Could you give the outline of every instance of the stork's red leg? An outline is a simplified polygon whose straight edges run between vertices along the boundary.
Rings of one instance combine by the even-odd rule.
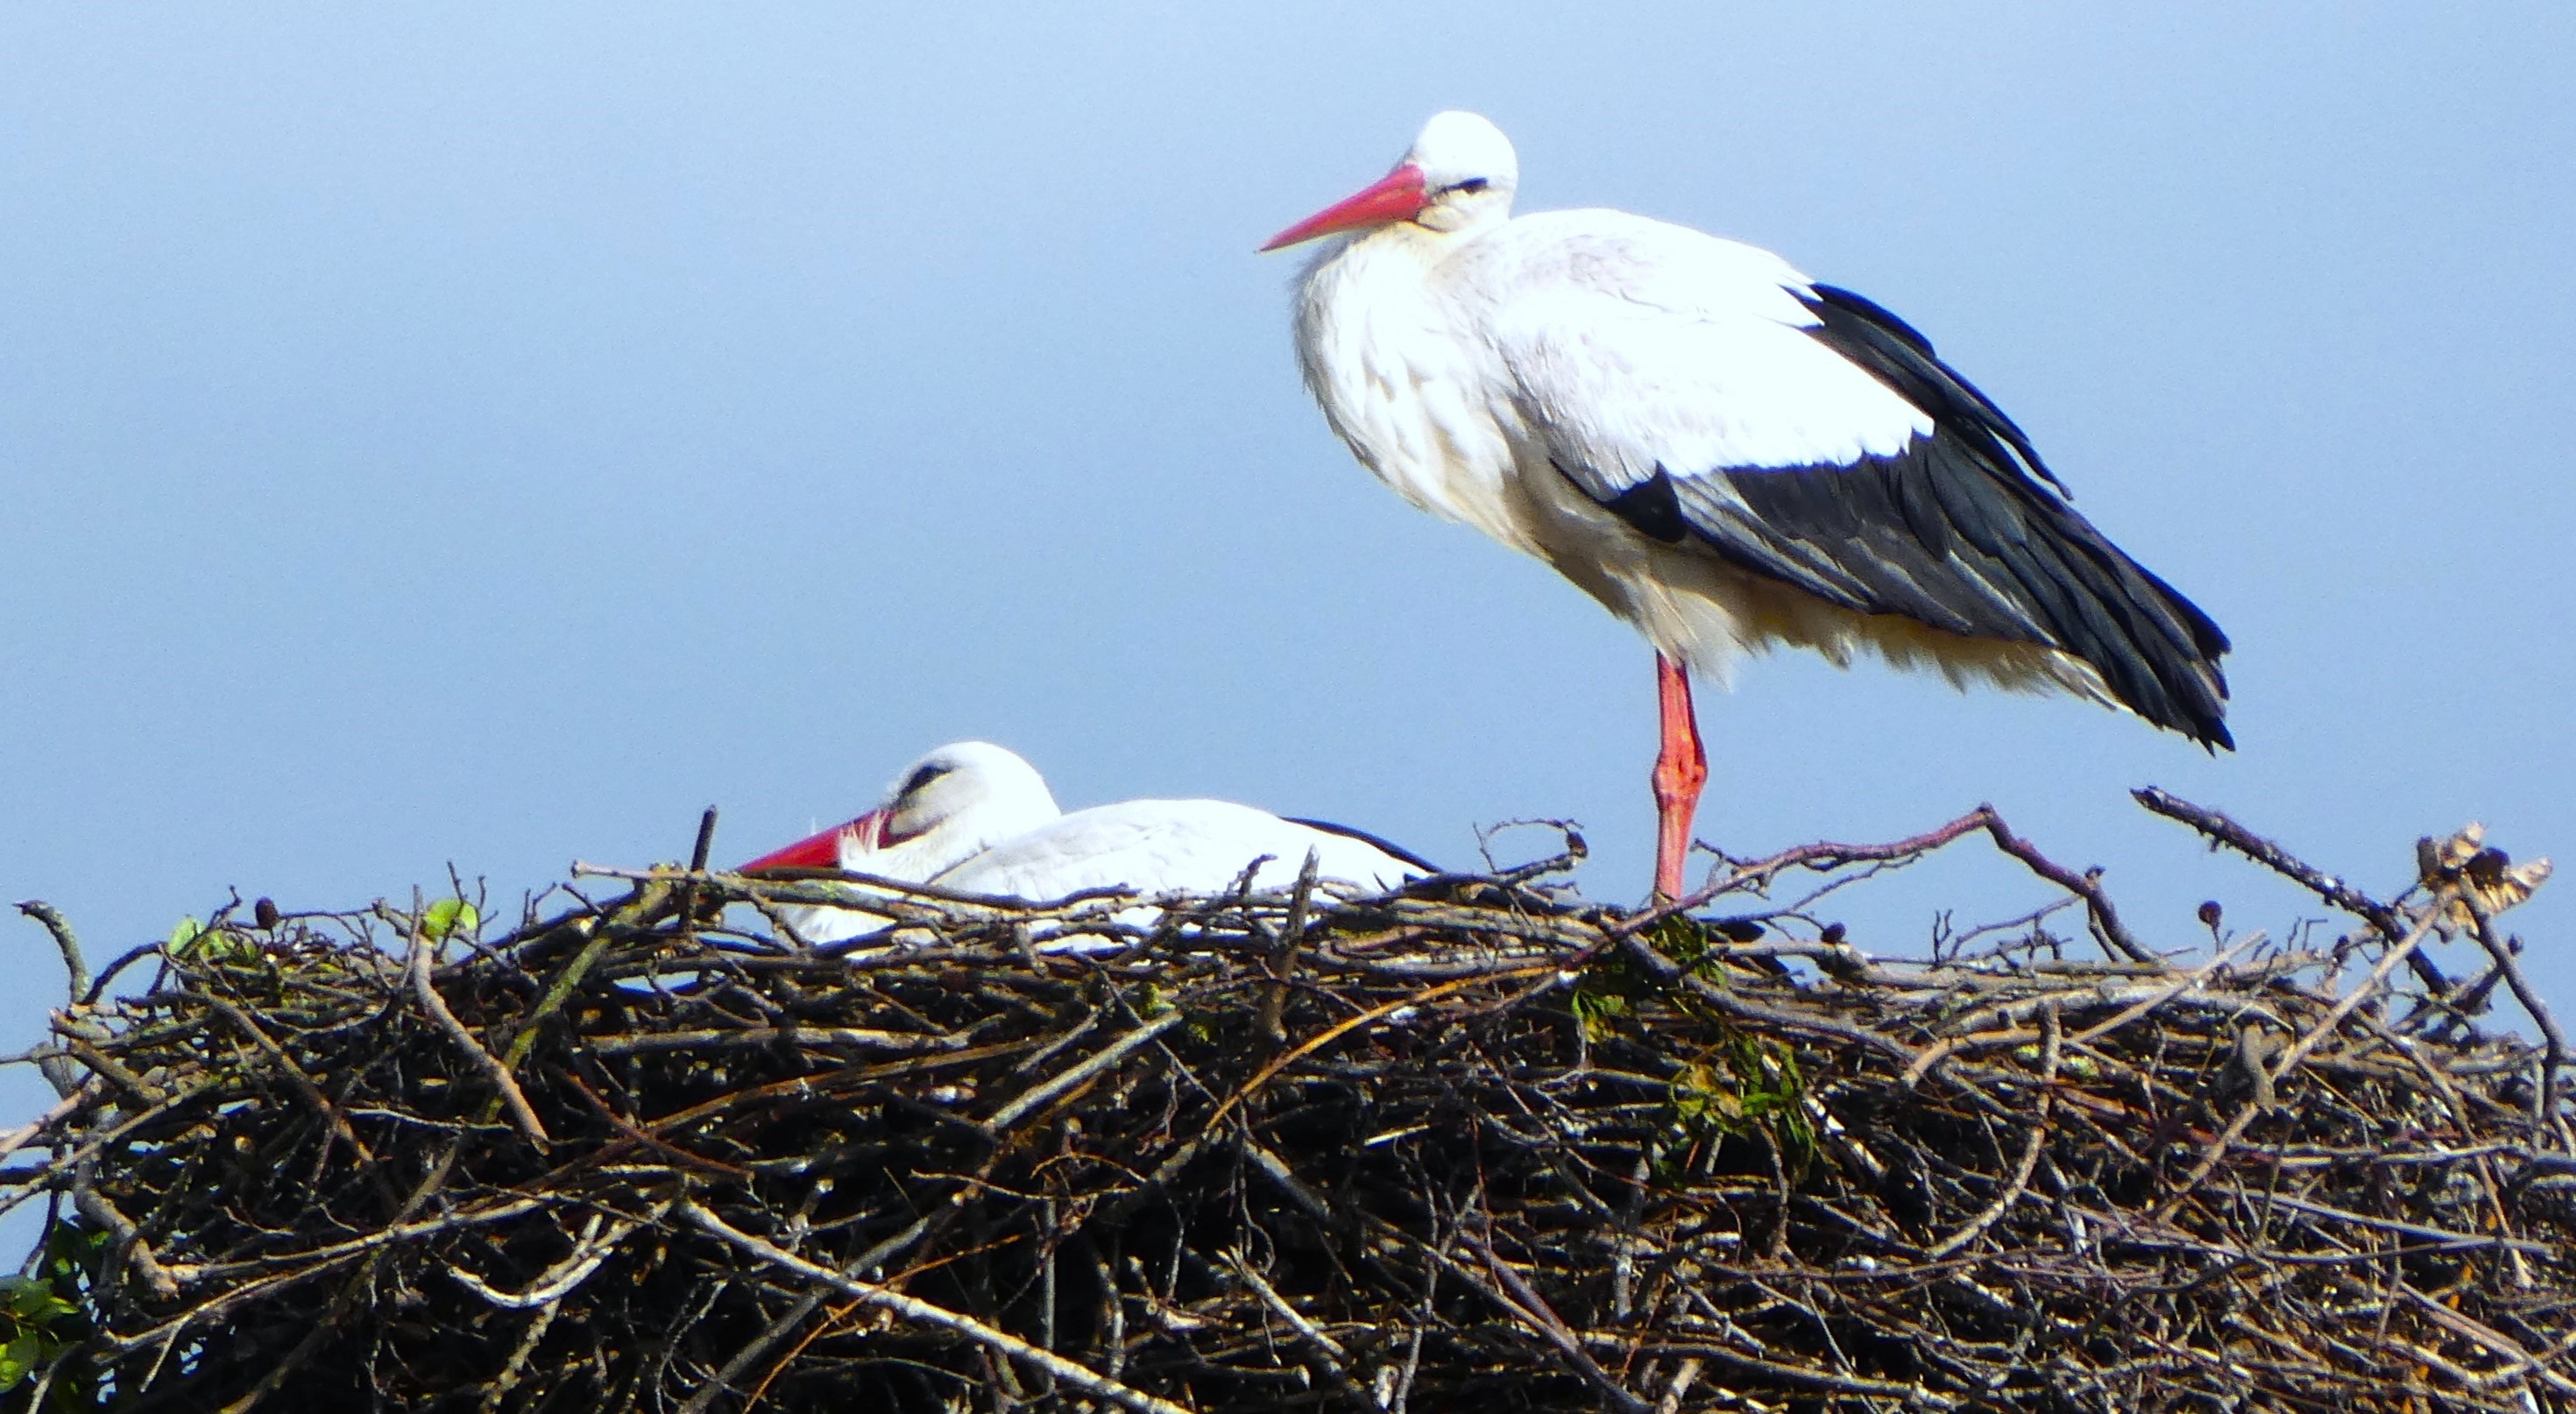
[[[1657,656],[1661,746],[1651,780],[1659,814],[1655,892],[1660,899],[1681,898],[1695,812],[1707,772],[1686,669],[1659,652]]]

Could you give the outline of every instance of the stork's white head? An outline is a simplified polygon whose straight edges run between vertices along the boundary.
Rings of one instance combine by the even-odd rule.
[[[1016,753],[989,743],[970,741],[943,746],[920,759],[899,776],[875,810],[743,865],[746,870],[783,867],[838,868],[906,882],[924,882],[1001,841],[1022,834],[1057,817],[1061,812],[1039,773]]]
[[[1434,115],[1423,127],[1405,157],[1379,182],[1280,233],[1261,248],[1268,252],[1326,235],[1408,222],[1431,231],[1452,234],[1471,231],[1508,218],[1517,180],[1517,158],[1509,141],[1489,120],[1471,112],[1452,110]]]

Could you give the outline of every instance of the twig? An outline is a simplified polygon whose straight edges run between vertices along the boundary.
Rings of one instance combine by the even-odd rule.
[[[2271,1066],[2272,1085],[2276,1092],[2284,1079],[2318,1045],[2331,1036],[2344,1018],[2382,989],[2388,976],[2429,937],[2429,922],[2414,929],[2401,944],[2389,948],[2362,981],[2277,1056]],[[2251,1101],[2239,1108],[2226,1129],[2209,1143],[2184,1179],[2155,1211],[2151,1223],[2160,1226],[2170,1221],[2266,1106]]]
[[[295,1267],[334,1263],[439,1234],[496,1226],[556,1206],[551,1200],[520,1196],[473,1207],[462,1205],[435,1218],[412,1223],[407,1212],[394,1222],[355,1238],[308,1248],[278,1251],[226,1262],[199,1264],[190,1274],[198,1281],[230,1280],[247,1274],[275,1272]]]
[[[2094,873],[2078,873],[2052,861],[2028,841],[2011,831],[1991,804],[1981,804],[1973,810],[1933,830],[1895,842],[1874,845],[1821,842],[1799,846],[1761,860],[1739,864],[1731,873],[1694,893],[1632,915],[1611,931],[1614,939],[1632,934],[1666,918],[1701,906],[1722,894],[1746,887],[1762,888],[1786,869],[1831,870],[1857,863],[1895,863],[1910,860],[1982,829],[2000,850],[2085,902],[2093,933],[2106,949],[2138,962],[2158,962],[2126,929]]]
[[[840,1266],[845,1275],[862,1278],[913,1249],[957,1218],[970,1194],[986,1181],[1002,1151],[997,1147],[947,1201],[915,1218],[910,1224]],[[680,1414],[701,1414],[771,1349],[825,1302],[823,1291],[806,1292],[728,1359],[713,1380],[703,1383],[680,1407]]]
[[[370,1255],[341,1285],[319,1319],[313,1320],[301,1339],[290,1351],[267,1370],[248,1392],[221,1407],[219,1414],[247,1414],[273,1394],[318,1353],[337,1331],[340,1321],[369,1286],[381,1260],[381,1253]]]
[[[2431,933],[2429,921],[2404,936],[2402,941],[2389,948],[2363,980],[2315,1022],[2274,1060],[2271,1072],[2276,1085],[2323,1041],[2330,1037],[2342,1020],[2384,988],[2387,976],[2419,948]]]
[[[179,1299],[181,1287],[155,1256],[150,1243],[133,1222],[94,1186],[95,1160],[86,1160],[80,1165],[73,1187],[74,1206],[81,1215],[114,1237],[121,1260],[165,1302]]]
[[[375,1157],[339,1110],[297,1062],[249,1016],[233,1003],[221,997],[208,995],[207,1005],[245,1035],[284,1072],[298,1093],[330,1127],[335,1137],[349,1146],[362,1164],[373,1167]]]
[[[656,1221],[667,1208],[666,1204],[643,1219],[620,1218],[609,1224],[605,1213],[592,1212],[570,1254],[538,1276],[524,1291],[514,1293],[497,1290],[459,1265],[447,1268],[448,1276],[487,1303],[500,1308],[522,1310],[556,1305],[594,1275],[629,1233],[645,1223]]]
[[[975,1319],[888,1288],[860,1281],[806,1260],[733,1227],[692,1200],[681,1199],[674,1211],[683,1221],[768,1264],[914,1322],[949,1331],[1000,1355],[1044,1372],[1082,1392],[1143,1414],[1191,1414],[1179,1406],[1098,1374],[1077,1363],[1037,1347]]]
[[[1884,844],[1856,844],[1820,842],[1797,846],[1761,860],[1740,862],[1729,860],[1730,873],[1683,897],[1662,903],[1628,916],[1609,931],[1613,940],[1644,930],[1666,919],[1705,905],[1717,897],[1744,888],[1765,889],[1773,878],[1791,868],[1830,870],[1861,862],[1891,862],[1910,859],[1940,847],[1984,827],[1991,816],[1991,807],[1984,806],[1923,834]]]
[[[76,935],[67,918],[55,907],[41,900],[29,899],[17,904],[18,911],[44,926],[61,954],[68,976],[68,994],[72,1003],[79,1004],[91,988],[91,976]]]
[[[1256,1270],[1239,1247],[1223,1254],[1230,1271],[1271,1311],[1280,1317],[1309,1348],[1339,1389],[1363,1408],[1384,1409],[1384,1402],[1358,1384],[1347,1368],[1347,1353],[1342,1346],[1301,1314]]]
[[[1019,1119],[1121,1063],[1128,1056],[1181,1023],[1186,1018],[1176,1011],[1127,1033],[1111,1045],[1041,1085],[1032,1088],[982,1122],[982,1129],[997,1137],[1006,1133]]]
[[[415,925],[409,961],[412,989],[428,1015],[495,1087],[514,1123],[525,1137],[543,1153],[552,1143],[543,1123],[508,1069],[475,1039],[440,996],[431,979],[426,942]]]
[[[1411,1007],[1416,1007],[1473,984],[1508,977],[1534,976],[1557,970],[1553,964],[1488,973],[1435,986],[1362,1012],[1320,1032],[1298,1046],[1271,1060],[1224,1100],[1206,1122],[1205,1132],[1214,1132],[1225,1116],[1289,1065],[1329,1045],[1350,1032]]]
[[[1983,817],[1982,824],[1999,849],[2026,865],[2032,871],[2084,900],[2095,936],[2107,948],[2138,962],[2158,962],[2156,956],[2137,941],[2122,924],[2110,899],[2099,883],[2098,870],[2079,874],[2050,860],[2033,845],[2009,830],[1991,805],[1981,805],[1976,813]]]
[[[2177,821],[2302,886],[2324,902],[2361,918],[2393,943],[2410,931],[2394,910],[2300,860],[2275,843],[2249,831],[2223,813],[2191,803],[2153,786],[2134,790],[2131,796],[2149,811]]]
[[[1677,1414],[1682,1400],[1704,1366],[1702,1358],[1693,1355],[1680,1361],[1663,1394],[1655,1406],[1655,1414]]]
[[[2025,1194],[2049,1133],[2053,1094],[2060,1059],[2061,1029],[2055,1007],[2043,1011],[2045,1038],[2040,1075],[2037,1082],[2038,1103],[2030,1120],[2023,1150],[2013,1175],[1990,1203],[1956,1231],[1924,1252],[1926,1261],[1939,1261],[1960,1250],[1985,1232]]]
[[[1793,867],[1825,872],[1864,862],[1887,863],[1906,861],[1949,844],[1986,826],[1992,808],[1984,805],[1931,830],[1891,842],[1861,844],[1821,841],[1795,846],[1768,857],[1736,866],[1728,882],[1764,888],[1778,875]]]
[[[693,879],[706,873],[718,816],[717,808],[711,804],[703,812],[695,835],[688,875]],[[697,910],[698,891],[693,883],[683,881],[675,892],[676,910],[684,936],[693,937]]]
[[[2534,1355],[2500,1332],[2463,1316],[2408,1286],[2399,1288],[2403,1298],[2437,1324],[2456,1335],[2467,1339],[2510,1362],[2514,1376],[2533,1376],[2563,1395],[2576,1395],[2576,1379]]]
[[[552,977],[539,1003],[517,1025],[505,1055],[498,1063],[504,1072],[513,1071],[534,1047],[542,1024],[559,1010],[613,941],[612,931],[603,925],[620,914],[647,916],[667,897],[672,885],[666,881],[639,884],[627,903],[615,906],[605,918],[575,920],[569,928],[584,939],[583,947]]]
[[[2277,1206],[2358,1226],[2413,1237],[2449,1250],[2488,1248],[2519,1251],[2529,1255],[2549,1256],[2560,1255],[2546,1245],[2509,1237],[2462,1232],[2368,1215],[2284,1194],[2272,1194],[2267,1200]]]
[[[690,869],[693,874],[702,874],[706,872],[718,815],[717,807],[710,805],[703,813],[696,835],[691,858]]]
[[[2390,907],[2309,865],[2271,841],[2257,835],[2220,812],[2193,804],[2153,786],[2133,790],[2132,797],[2148,810],[2184,824],[2308,890],[2324,902],[2362,919],[2392,944],[2406,935],[2409,925]],[[2410,966],[2427,990],[2436,997],[2446,995],[2451,985],[2430,959],[2418,953],[2411,956]]]
[[[1912,1066],[1919,1057],[1915,1049],[1892,1037],[1819,1013],[1809,1013],[1767,1005],[1739,995],[1680,965],[1632,933],[1620,940],[1620,946],[1662,984],[1686,988],[1694,998],[1734,1018],[1775,1026],[1788,1031],[1830,1038],[1879,1052],[1904,1065]]]
[[[1620,1409],[1631,1414],[1652,1414],[1651,1407],[1608,1374],[1586,1351],[1551,1305],[1485,1244],[1473,1237],[1462,1237],[1467,1246],[1484,1260],[1488,1270],[1503,1289],[1500,1293],[1480,1282],[1462,1267],[1453,1269],[1485,1290],[1489,1297],[1508,1297],[1499,1302],[1545,1336],[1589,1382]]]
[[[540,1306],[506,1360],[502,1369],[488,1387],[478,1408],[478,1414],[497,1414],[507,1396],[524,1375],[526,1363],[544,1337],[560,1310],[560,1303],[551,1301]]]
[[[2224,949],[2203,966],[2181,976],[2169,986],[2124,1008],[2119,1012],[2070,1038],[2074,1044],[2085,1045],[2110,1034],[2163,1006],[2184,993],[2220,974],[2228,964],[2247,949],[2264,941],[2264,933],[2250,933]]]
[[[2491,913],[2472,884],[2465,884],[2448,894],[2457,898],[2470,914],[2474,925],[2472,932],[2521,1005],[2542,1032],[2545,1047],[2534,1114],[2535,1128],[2557,1122],[2560,1073],[2567,1063],[2568,1043],[2554,1016],[2521,969],[2515,948],[2496,934]]]
[[[4,1160],[50,1129],[60,1124],[99,1099],[99,1082],[93,1078],[66,1095],[44,1114],[17,1129],[0,1134],[0,1160]]]
[[[1270,1044],[1284,1044],[1288,1035],[1280,1023],[1294,958],[1306,931],[1308,911],[1317,880],[1320,855],[1311,847],[1307,852],[1294,887],[1288,912],[1268,967],[1273,980],[1263,994],[1258,1019],[1259,1032]]]

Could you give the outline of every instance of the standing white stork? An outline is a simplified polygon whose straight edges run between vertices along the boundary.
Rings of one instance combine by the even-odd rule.
[[[907,769],[875,810],[743,865],[746,870],[780,867],[840,868],[902,883],[925,883],[958,893],[1047,901],[1096,888],[1129,888],[1141,893],[1212,892],[1231,887],[1257,859],[1253,888],[1292,886],[1312,852],[1320,881],[1376,892],[1440,872],[1435,865],[1363,832],[1315,821],[1287,819],[1250,807],[1216,800],[1135,800],[1062,814],[1039,773],[1015,752],[985,742],[960,742],[935,750]],[[789,920],[808,942],[832,941],[875,930],[885,920],[856,909],[792,909]]]
[[[1646,636],[1657,650],[1662,745],[1652,777],[1659,813],[1657,893],[1678,898],[1705,763],[1690,696],[1690,670],[1722,676],[1736,655],[1788,643],[1844,663],[1862,646],[1895,663],[2020,689],[2067,689],[2215,747],[2230,745],[2218,659],[2230,646],[2216,623],[2078,516],[2019,426],[1937,357],[1924,336],[1866,298],[1810,280],[1771,252],[1609,209],[1510,215],[1518,162],[1506,137],[1478,114],[1436,114],[1386,178],[1272,238],[1264,251],[1335,235],[1303,272],[1294,324],[1303,377],[1334,430],[1367,468],[1412,502],[1546,561]]]

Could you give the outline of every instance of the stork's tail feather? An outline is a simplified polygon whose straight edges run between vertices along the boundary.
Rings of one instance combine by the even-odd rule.
[[[2031,560],[2055,560],[2046,573],[2062,597],[2053,618],[2060,649],[2090,665],[2117,700],[2152,724],[2178,732],[2214,751],[2236,744],[2224,720],[2229,691],[2218,660],[2231,648],[2226,635],[2208,615],[2155,574],[2136,563],[2069,509],[2062,508],[2050,535],[2028,546]]]

